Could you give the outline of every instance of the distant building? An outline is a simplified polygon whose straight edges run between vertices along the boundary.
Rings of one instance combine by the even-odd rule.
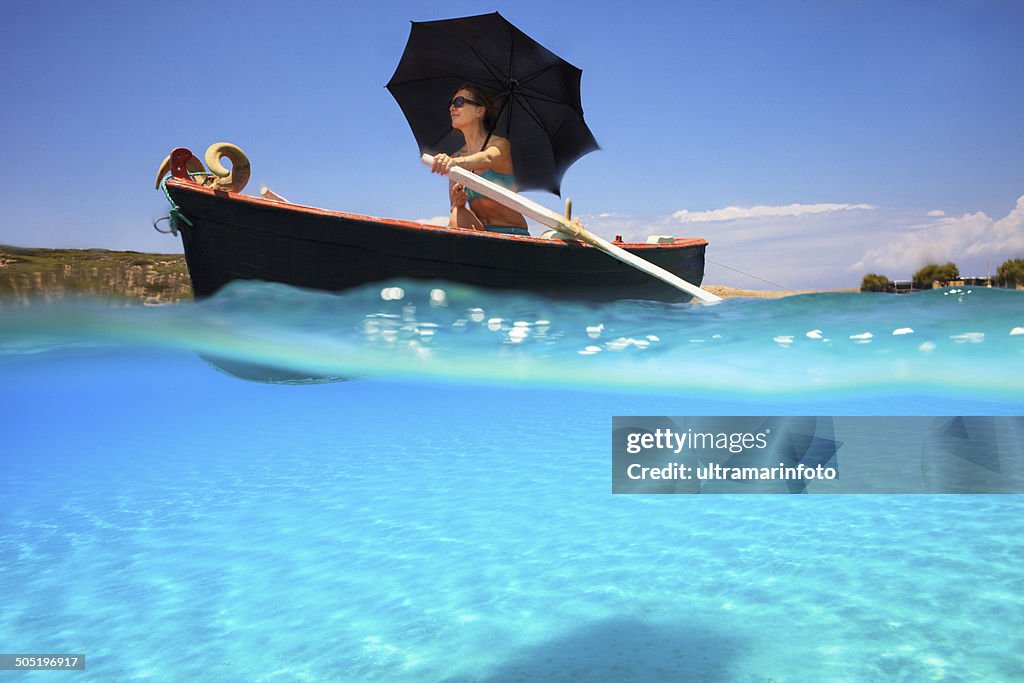
[[[992,277],[964,277],[952,280],[937,280],[932,282],[932,288],[953,287],[967,286],[992,288],[993,284]]]
[[[911,293],[917,291],[912,280],[892,280],[886,289],[886,291],[890,293],[903,294]]]
[[[946,287],[981,287],[990,288],[994,287],[994,282],[993,278],[988,276],[982,277],[973,276],[975,277],[966,277],[950,280],[937,280],[932,282],[931,288],[936,289]],[[904,294],[922,291],[915,284],[913,280],[891,280],[885,291],[889,293]],[[1018,284],[1016,289],[1024,289],[1024,284]]]

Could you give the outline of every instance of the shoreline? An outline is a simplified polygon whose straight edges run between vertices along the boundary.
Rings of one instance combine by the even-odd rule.
[[[85,295],[121,299],[152,305],[192,300],[192,289],[183,254],[158,254],[130,251],[115,251],[104,249],[75,249],[29,248],[0,245],[0,301],[9,300],[25,304],[32,298],[55,299]]]
[[[170,303],[192,299],[192,290],[183,253],[153,253],[92,248],[72,249],[19,247],[0,245],[0,299],[13,299],[27,302],[28,298],[41,297],[48,299],[79,295],[105,296],[139,301],[146,304]],[[857,289],[823,290],[752,290],[719,284],[701,286],[706,290],[724,298],[779,298],[795,295],[828,292],[857,292]]]
[[[781,298],[799,295],[829,293],[859,293],[859,288],[816,290],[751,290],[724,285],[702,285],[702,288],[725,299],[734,298]]]

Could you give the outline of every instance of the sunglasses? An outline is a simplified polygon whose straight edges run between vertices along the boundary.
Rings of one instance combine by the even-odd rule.
[[[449,102],[449,107],[460,108],[466,104],[471,104],[477,106],[483,106],[482,104],[466,98],[462,96],[458,96],[453,99]]]

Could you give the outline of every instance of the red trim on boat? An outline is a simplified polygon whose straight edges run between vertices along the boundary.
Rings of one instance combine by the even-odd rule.
[[[566,242],[560,240],[543,239],[539,237],[516,235],[460,228],[454,228],[398,219],[384,218],[325,209],[298,204],[274,201],[260,197],[217,190],[199,185],[193,182],[172,178],[167,181],[168,186],[176,186],[185,190],[278,209],[316,215],[332,216],[355,220],[371,222],[407,229],[445,232],[464,237],[470,237],[519,241],[530,241],[555,246],[567,246]],[[631,249],[660,249],[708,245],[704,238],[675,238],[672,243],[649,244],[644,242],[615,242],[616,246]],[[582,242],[574,241],[573,246],[586,246]]]

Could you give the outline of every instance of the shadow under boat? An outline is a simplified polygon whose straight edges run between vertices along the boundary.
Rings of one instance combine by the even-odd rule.
[[[295,370],[237,360],[206,354],[198,354],[201,360],[219,372],[233,378],[257,383],[287,385],[301,385],[320,384],[351,381],[359,378],[316,374]]]

